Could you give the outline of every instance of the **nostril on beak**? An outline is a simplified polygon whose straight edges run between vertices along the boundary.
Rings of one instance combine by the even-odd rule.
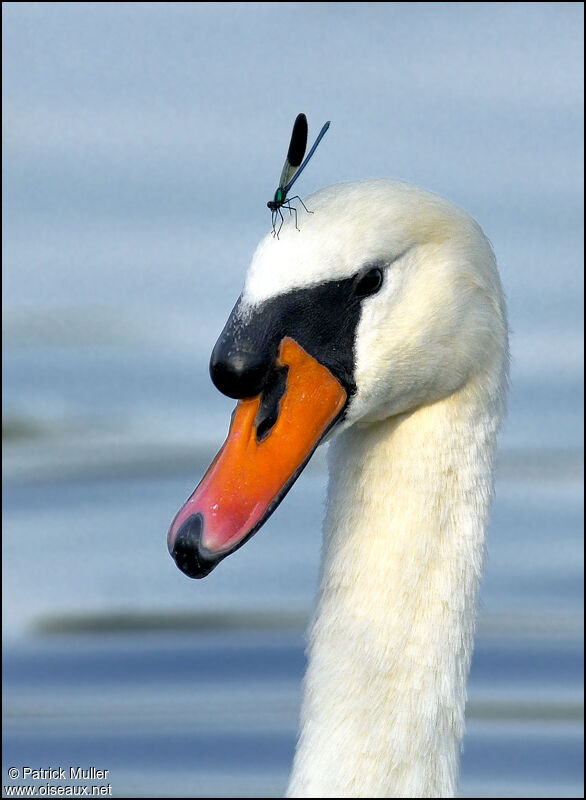
[[[285,365],[273,369],[266,381],[263,390],[260,404],[255,421],[257,441],[260,441],[266,437],[278,419],[281,399],[286,390],[289,367]]]

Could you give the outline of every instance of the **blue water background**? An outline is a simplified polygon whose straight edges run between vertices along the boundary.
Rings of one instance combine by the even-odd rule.
[[[91,766],[109,770],[114,796],[276,796],[284,789],[295,740],[303,668],[303,636],[317,577],[326,470],[320,451],[263,531],[201,583],[187,580],[166,554],[165,533],[174,514],[198,481],[225,434],[233,403],[213,390],[207,371],[208,355],[241,286],[250,255],[271,221],[266,202],[274,193],[294,116],[305,110],[314,136],[327,118],[333,124],[298,186],[302,196],[326,184],[366,177],[397,177],[436,191],[474,214],[495,247],[509,308],[512,352],[510,407],[502,438],[475,657],[471,677],[461,788],[462,796],[582,797],[583,397],[583,4],[574,3],[301,3],[4,3],[3,8],[3,459],[4,786],[9,766]]]

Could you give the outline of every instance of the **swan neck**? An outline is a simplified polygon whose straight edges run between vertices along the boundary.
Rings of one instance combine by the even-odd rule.
[[[485,532],[492,489],[492,463],[501,409],[476,400],[482,394],[467,390],[408,415],[346,430],[329,447],[330,478],[318,599],[309,637],[309,658],[298,745],[288,792],[289,797],[452,797],[456,792],[459,750],[464,728],[465,685],[472,652],[477,590],[482,570]]]

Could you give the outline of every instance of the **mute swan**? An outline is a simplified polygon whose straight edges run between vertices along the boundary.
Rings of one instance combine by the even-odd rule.
[[[324,188],[305,201],[311,215],[299,210],[299,232],[288,219],[277,238],[269,234],[258,244],[242,292],[214,349],[210,367],[214,383],[224,393],[239,400],[227,440],[202,481],[173,520],[167,545],[180,568],[191,577],[204,577],[223,558],[241,546],[275,509],[321,440],[330,439],[328,496],[318,597],[309,636],[308,661],[298,743],[288,790],[289,797],[452,797],[456,791],[459,749],[464,725],[465,685],[472,652],[476,594],[483,563],[484,539],[491,496],[495,442],[504,407],[508,358],[507,324],[502,292],[491,246],[474,220],[441,198],[397,181],[369,180]]]

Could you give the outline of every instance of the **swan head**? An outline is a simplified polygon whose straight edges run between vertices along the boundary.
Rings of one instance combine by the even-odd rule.
[[[491,246],[474,219],[436,195],[395,181],[372,180],[329,186],[304,200],[307,211],[298,208],[298,227],[288,214],[277,238],[269,233],[256,248],[241,294],[213,350],[210,366],[212,380],[222,392],[239,400],[227,441],[199,485],[175,518],[168,535],[169,548],[179,567],[191,577],[202,577],[258,530],[292,485],[320,442],[353,425],[374,423],[438,401],[474,384],[482,391],[492,381],[498,396],[506,366],[507,329],[502,293]]]

